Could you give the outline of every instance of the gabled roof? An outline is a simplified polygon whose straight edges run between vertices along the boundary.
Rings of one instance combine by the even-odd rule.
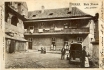
[[[83,12],[79,9],[76,7],[72,7],[72,11],[70,12],[69,13],[69,8],[65,8],[53,9],[47,9],[43,11],[45,12],[41,13],[41,10],[32,11],[28,13],[29,15],[29,19],[36,19],[49,18],[54,18],[67,17],[76,17],[76,16],[80,17],[87,16],[91,17],[92,16]]]

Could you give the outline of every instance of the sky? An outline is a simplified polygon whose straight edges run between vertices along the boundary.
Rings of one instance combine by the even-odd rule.
[[[28,12],[29,11],[41,10],[41,6],[44,6],[46,10],[47,9],[53,9],[62,8],[69,7],[69,4],[70,2],[74,4],[77,4],[77,5],[72,5],[72,7],[77,7],[84,12],[90,14],[91,15],[95,15],[96,12],[97,14],[100,10],[99,9],[101,6],[101,1],[99,0],[25,0],[27,4],[28,8]],[[91,3],[97,4],[99,5],[92,5],[90,6]],[[84,5],[84,3],[88,4],[90,5]],[[87,7],[88,7],[88,9],[84,9]],[[97,8],[92,8],[92,7],[96,7]],[[79,4],[80,2],[80,5],[78,5]]]
[[[69,4],[70,2],[74,4],[77,3],[77,4],[80,3],[80,6],[76,5],[72,5],[72,7],[75,6],[73,7],[77,7],[84,12],[94,16],[96,12],[97,13],[101,11],[101,2],[103,1],[99,0],[17,0],[19,1],[26,2],[28,7],[28,11],[30,11],[41,10],[41,6],[44,6],[46,10],[47,9],[53,9],[62,8],[69,7]],[[94,3],[98,3],[98,5],[94,5],[92,6],[86,5],[85,7],[84,3],[89,3],[87,4]],[[84,8],[88,7],[91,9],[86,9]],[[12,1],[10,0],[3,0],[6,1]],[[16,0],[11,0],[14,1],[18,1]],[[97,7],[95,8],[91,8],[92,7]]]

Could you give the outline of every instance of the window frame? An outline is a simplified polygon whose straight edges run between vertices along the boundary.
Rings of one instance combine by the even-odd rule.
[[[33,41],[33,38],[28,38],[28,41],[31,42]]]
[[[84,41],[83,40],[83,37],[77,37],[77,41],[80,42]]]

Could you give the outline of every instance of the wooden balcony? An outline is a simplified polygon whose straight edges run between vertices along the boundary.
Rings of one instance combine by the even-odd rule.
[[[67,29],[63,29],[61,30],[62,29],[58,30],[53,30],[49,29],[51,30],[46,29],[48,30],[42,29],[43,30],[39,32],[39,29],[34,29],[33,32],[32,32],[28,30],[29,31],[25,31],[24,35],[48,35],[61,34],[88,34],[89,32],[89,28],[71,28]]]

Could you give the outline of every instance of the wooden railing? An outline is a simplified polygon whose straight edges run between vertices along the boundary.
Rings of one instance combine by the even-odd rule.
[[[89,31],[89,28],[72,28],[68,29],[58,30],[47,30],[43,29],[42,32],[38,32],[40,31],[38,29],[34,29],[33,32],[33,33],[29,30],[25,31],[25,35],[34,34],[32,35],[39,34],[78,34],[82,33],[80,34],[85,33],[86,34],[87,33],[88,35]]]

